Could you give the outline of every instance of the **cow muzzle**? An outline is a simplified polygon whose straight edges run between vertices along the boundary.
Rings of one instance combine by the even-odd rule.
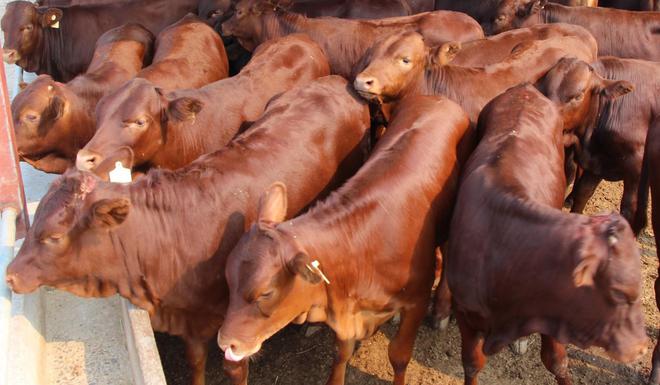
[[[78,153],[76,159],[76,166],[79,170],[84,171],[92,171],[98,167],[101,163],[103,161],[103,157],[99,154],[85,149],[81,149]]]
[[[238,362],[243,360],[257,353],[261,349],[261,344],[257,344],[255,348],[251,349],[245,349],[240,342],[231,338],[228,338],[220,333],[219,332],[217,340],[219,348],[224,351],[225,355],[225,359],[232,362]]]
[[[13,49],[4,49],[3,52],[3,61],[7,63],[8,64],[14,64],[19,61],[21,57],[17,50]]]
[[[38,288],[38,285],[31,285],[26,282],[20,278],[20,276],[14,273],[10,273],[8,272],[6,276],[6,282],[8,287],[14,292],[18,294],[28,294],[34,291]]]
[[[381,91],[380,85],[378,81],[375,77],[370,76],[358,75],[354,82],[354,87],[357,92],[365,99],[370,100],[377,99]]]

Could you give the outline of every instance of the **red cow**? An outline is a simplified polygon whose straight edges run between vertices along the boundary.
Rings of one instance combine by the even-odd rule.
[[[589,217],[561,212],[566,184],[563,169],[564,147],[562,117],[554,104],[529,84],[510,89],[489,103],[479,117],[478,131],[481,138],[462,175],[459,193],[452,220],[445,272],[452,294],[453,307],[462,337],[462,357],[466,385],[477,385],[477,375],[486,362],[485,355],[494,354],[518,338],[534,333],[542,334],[541,357],[544,365],[555,377],[559,385],[571,385],[564,343],[571,343],[583,348],[595,345],[605,348],[613,358],[627,363],[646,353],[648,343],[641,308],[641,261],[633,233],[623,218],[617,214]]]
[[[263,342],[291,322],[325,322],[335,331],[338,351],[328,385],[344,385],[346,366],[358,340],[369,338],[381,325],[400,310],[401,324],[389,347],[389,356],[394,372],[394,384],[403,385],[417,331],[426,313],[434,278],[434,250],[438,244],[438,236],[446,238],[461,165],[469,153],[469,120],[459,106],[445,98],[416,96],[401,102],[388,129],[363,168],[339,190],[302,216],[286,221],[289,194],[283,183],[274,184],[262,199],[256,221],[228,257],[226,275],[230,290],[230,301],[225,321],[218,335],[218,342],[228,360],[241,360],[258,352]]]
[[[105,95],[120,87],[123,83],[132,78],[141,70],[145,61],[150,61],[152,56],[153,34],[137,24],[127,24],[104,33],[97,42],[94,57],[86,73],[78,76],[68,83],[64,84],[55,81],[48,75],[41,75],[16,96],[12,103],[12,113],[19,157],[41,171],[53,173],[62,173],[74,164],[77,151],[94,135],[95,121],[94,110],[98,101]]]

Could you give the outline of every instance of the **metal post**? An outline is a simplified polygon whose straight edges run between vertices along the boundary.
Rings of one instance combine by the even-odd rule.
[[[13,85],[12,95],[10,96],[15,97],[21,90],[20,86],[24,81],[24,72],[23,68],[18,66],[19,65],[15,65],[16,82]]]
[[[9,207],[4,209],[1,214],[0,225],[0,348],[1,356],[8,357],[9,351],[8,341],[9,337],[9,322],[11,314],[11,291],[7,286],[5,276],[6,268],[13,258],[14,252],[16,229],[16,222],[18,211],[14,208]],[[7,360],[3,358],[0,362],[0,383],[6,384],[8,379],[7,374]]]

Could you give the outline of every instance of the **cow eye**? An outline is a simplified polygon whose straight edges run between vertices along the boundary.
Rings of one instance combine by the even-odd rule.
[[[26,114],[25,117],[26,120],[31,121],[36,121],[38,118],[38,116],[34,114]]]
[[[411,59],[409,57],[405,57],[401,59],[402,63],[406,64],[410,64],[411,63]]]
[[[142,118],[135,120],[135,124],[139,127],[143,127],[145,126],[147,122],[146,119]]]
[[[274,290],[271,290],[264,292],[259,296],[259,300],[267,300],[271,298],[272,298],[273,294],[274,294]]]
[[[578,102],[582,101],[584,97],[584,92],[577,94],[572,97],[572,100],[576,102]]]
[[[495,21],[497,22],[501,22],[506,20],[507,18],[507,16],[505,15],[499,15],[496,19]]]
[[[238,9],[236,12],[236,16],[240,18],[241,17],[244,15],[244,11],[242,9]]]
[[[64,235],[60,233],[53,233],[42,239],[42,242],[47,243],[52,243],[50,244],[57,243],[62,239]]]

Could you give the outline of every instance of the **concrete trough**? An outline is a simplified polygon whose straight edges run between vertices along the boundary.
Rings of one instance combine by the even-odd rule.
[[[166,385],[165,379],[148,313],[135,307],[126,300],[118,296],[106,298],[81,298],[63,291],[45,287],[29,295],[10,294],[10,316],[5,324],[8,348],[0,350],[0,368],[6,368],[6,382],[0,376],[0,384],[17,385]],[[8,235],[2,232],[3,245],[7,243]],[[31,214],[37,205],[33,203],[28,206]],[[18,252],[20,241],[11,254]],[[0,275],[4,283],[4,267]]]

